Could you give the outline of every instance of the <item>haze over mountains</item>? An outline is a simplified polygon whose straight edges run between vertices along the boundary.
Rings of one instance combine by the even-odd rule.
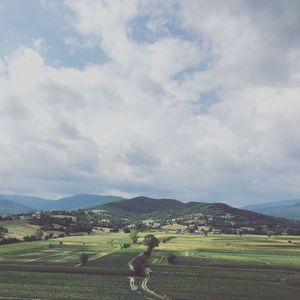
[[[293,200],[288,200],[272,202],[245,206],[243,208],[248,210],[274,216],[292,219],[299,220],[300,220],[300,199],[291,199]]]
[[[63,198],[56,200],[51,200],[38,197],[25,196],[21,195],[16,195],[0,194],[0,199],[6,200],[3,203],[3,210],[0,202],[0,215],[16,214],[34,211],[35,210],[52,210],[56,209],[61,210],[72,210],[86,208],[90,208],[102,204],[109,202],[118,201],[123,198],[117,196],[103,195],[99,195],[81,194]]]
[[[35,211],[31,208],[26,206],[9,200],[1,199],[0,200],[0,215],[5,215],[20,214],[24,214],[29,213]]]
[[[39,197],[19,195],[0,194],[0,215],[6,215],[27,213],[38,210],[72,210],[90,208],[95,208],[105,207],[118,213],[129,214],[137,214],[166,213],[179,211],[183,214],[188,214],[192,212],[199,212],[210,213],[214,210],[220,210],[224,214],[228,212],[243,215],[245,210],[267,215],[284,218],[300,220],[300,200],[298,199],[252,205],[248,205],[241,209],[237,209],[222,203],[215,203],[193,202],[184,203],[180,201],[172,199],[155,199],[143,196],[137,197],[130,199],[125,199],[119,196],[105,195],[81,194],[63,198],[56,200],[52,200]],[[249,211],[246,215],[249,217]]]

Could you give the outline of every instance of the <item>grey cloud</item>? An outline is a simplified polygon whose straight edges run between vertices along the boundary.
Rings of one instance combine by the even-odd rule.
[[[298,4],[292,1],[180,1],[171,10],[158,8],[160,2],[133,2],[128,6],[112,2],[104,6],[79,1],[65,1],[76,17],[71,24],[83,40],[93,39],[96,46],[100,44],[107,57],[106,62],[86,66],[82,69],[54,67],[44,62],[43,55],[25,47],[12,54],[1,68],[0,85],[0,156],[5,158],[0,161],[0,187],[2,191],[21,192],[51,196],[87,192],[94,193],[145,194],[158,197],[172,197],[185,200],[222,201],[238,205],[254,202],[299,196],[300,163],[298,158],[300,135],[297,130],[300,112],[298,83],[300,68],[299,39],[295,29],[300,26]],[[173,24],[178,32],[167,30],[155,35],[155,24],[152,24],[152,39],[140,42],[126,33],[128,26],[138,26],[138,17],[142,14],[155,23],[166,15],[168,19],[168,28]],[[147,16],[148,5],[152,9]],[[13,122],[18,118],[23,122]]]

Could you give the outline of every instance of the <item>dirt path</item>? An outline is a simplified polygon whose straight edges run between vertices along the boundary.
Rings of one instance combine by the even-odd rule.
[[[152,272],[151,269],[147,268],[145,270],[145,274],[146,276],[142,282],[142,288],[145,292],[153,297],[160,299],[166,299],[165,297],[156,293],[152,290],[149,289],[147,285],[149,280],[150,280],[151,276],[150,273]]]
[[[151,298],[146,298],[149,299],[166,299],[166,297],[159,294],[148,288],[148,283],[151,277],[150,273],[152,272],[150,268],[145,268],[144,272],[145,274],[145,276],[142,281],[141,285],[141,289],[149,296],[151,296]],[[135,282],[135,278],[136,277],[133,276],[129,277],[130,281],[130,287],[132,291],[138,291],[138,283]],[[128,265],[130,270],[133,271],[134,271],[134,267],[132,263],[135,259],[136,258],[140,256],[142,254],[140,254],[129,262]]]

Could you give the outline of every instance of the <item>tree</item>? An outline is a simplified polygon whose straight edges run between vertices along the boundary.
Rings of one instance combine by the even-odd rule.
[[[177,257],[173,254],[171,254],[167,257],[169,258],[167,259],[169,264],[173,264],[175,262],[176,258]]]
[[[128,227],[124,227],[123,229],[124,233],[130,233],[130,229]]]
[[[136,230],[134,230],[130,232],[129,237],[134,244],[136,244],[138,239],[138,231]]]
[[[143,244],[147,246],[152,249],[159,246],[159,239],[157,239],[153,234],[149,234],[144,237],[144,239]]]
[[[157,239],[153,234],[149,234],[144,237],[144,239],[143,244],[148,246],[147,250],[143,252],[146,257],[149,257],[151,255],[152,251],[154,248],[159,246],[159,239]]]
[[[81,265],[85,265],[88,261],[88,259],[89,259],[87,254],[85,253],[81,253],[80,257],[80,261]]]

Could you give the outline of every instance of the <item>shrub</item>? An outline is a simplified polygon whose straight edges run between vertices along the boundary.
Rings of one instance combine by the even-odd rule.
[[[123,249],[129,248],[130,246],[130,244],[128,243],[124,243],[122,246]]]
[[[81,253],[80,257],[80,261],[81,265],[85,265],[88,261],[88,254],[85,253]]]
[[[143,244],[147,246],[152,249],[159,246],[159,241],[153,234],[149,234],[144,237],[144,239]]]
[[[27,242],[36,241],[37,239],[38,238],[34,235],[29,235],[31,236],[25,236],[24,235],[23,240]]]
[[[130,229],[128,227],[124,227],[123,229],[124,233],[130,233]]]
[[[22,241],[16,238],[4,238],[0,240],[0,245],[10,244],[15,243],[21,242]]]
[[[170,254],[167,259],[169,264],[174,264],[176,259],[176,256],[174,254]]]

